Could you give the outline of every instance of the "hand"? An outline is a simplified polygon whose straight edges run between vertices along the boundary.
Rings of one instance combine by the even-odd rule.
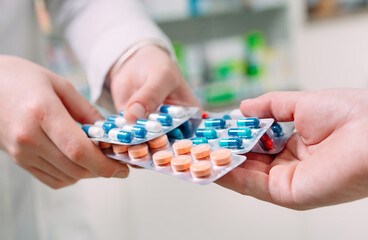
[[[155,111],[159,105],[163,103],[176,105],[191,106],[199,106],[198,102],[182,76],[177,66],[171,59],[167,52],[156,46],[148,46],[139,50],[128,59],[111,77],[111,92],[116,109],[119,111],[124,108],[124,117],[130,122],[134,122],[140,118],[146,118],[150,112]]]
[[[124,177],[128,176],[128,167],[104,156],[97,146],[91,141],[87,137],[75,121],[82,123],[92,123],[102,117],[94,107],[82,96],[76,91],[70,83],[35,64],[19,58],[7,56],[0,56],[0,116],[0,148],[6,152],[15,163],[22,167],[44,183],[53,188],[60,188],[74,183],[80,179],[99,176],[109,177],[113,176]]]
[[[254,116],[262,118],[272,117],[279,121],[294,121],[297,132],[291,138],[283,151],[279,154],[273,157],[265,155],[250,153],[247,160],[240,166],[216,182],[223,186],[244,194],[279,205],[300,210],[313,208],[356,200],[368,196],[368,91],[353,89],[334,89],[311,92],[278,92],[270,93],[255,99],[243,101],[240,107],[245,116]]]

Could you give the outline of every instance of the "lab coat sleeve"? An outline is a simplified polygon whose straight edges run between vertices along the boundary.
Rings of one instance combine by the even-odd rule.
[[[94,102],[106,102],[106,98],[112,97],[102,95],[108,94],[104,86],[105,79],[111,67],[120,56],[130,48],[139,42],[150,40],[157,41],[169,51],[173,57],[172,47],[169,40],[146,14],[139,0],[47,0],[46,5],[50,13],[52,23],[55,31],[63,35],[70,45],[85,68],[91,91],[91,100]]]

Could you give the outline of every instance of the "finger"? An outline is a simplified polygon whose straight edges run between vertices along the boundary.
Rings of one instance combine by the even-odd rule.
[[[273,155],[267,154],[256,153],[252,152],[249,152],[244,155],[246,156],[248,160],[252,160],[262,162],[266,164],[270,164],[273,161],[274,157]]]
[[[60,150],[69,159],[76,164],[82,166],[98,176],[111,177],[115,175],[119,172],[119,176],[127,176],[129,171],[128,167],[106,157],[100,150],[86,135],[71,117],[62,104],[59,99],[55,97],[51,97],[43,110],[45,112],[39,114],[48,116],[40,119],[40,125],[43,130],[52,141]]]
[[[270,165],[256,160],[252,160],[248,159],[240,165],[238,166],[245,169],[257,171],[261,172],[266,173],[268,174],[270,169]]]
[[[62,102],[65,107],[73,118],[78,122],[82,124],[93,123],[98,120],[103,119],[103,116],[99,113],[97,109],[88,102],[86,98],[81,95],[73,86],[71,83],[57,76],[53,76],[51,81],[53,85],[55,93],[56,93]]]
[[[268,174],[258,171],[251,170],[237,167],[221,178],[216,181],[216,183],[224,187],[238,192],[242,194],[252,196],[258,199],[270,202],[272,200],[270,196],[268,185]]]
[[[279,121],[293,121],[294,119],[295,106],[299,99],[303,96],[304,92],[271,92],[254,99],[248,99],[241,102],[240,108],[244,116],[250,116],[262,118],[273,118]]]
[[[71,185],[71,184],[64,182],[44,172],[43,171],[33,167],[27,167],[26,170],[32,174],[32,175],[45,184],[54,189],[58,189],[66,186]]]

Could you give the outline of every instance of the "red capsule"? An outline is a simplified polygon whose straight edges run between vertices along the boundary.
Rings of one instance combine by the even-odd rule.
[[[207,112],[203,112],[202,115],[202,119],[205,119],[209,118],[209,113]]]
[[[273,142],[271,138],[266,134],[264,134],[261,138],[260,140],[262,143],[265,149],[266,148],[268,150],[272,149],[273,145]]]

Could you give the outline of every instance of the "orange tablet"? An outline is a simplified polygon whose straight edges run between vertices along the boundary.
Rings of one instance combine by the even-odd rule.
[[[162,135],[156,138],[149,141],[148,143],[150,147],[151,148],[155,149],[156,148],[160,148],[165,146],[168,142],[168,138],[166,134]]]
[[[124,153],[128,151],[129,146],[127,145],[122,145],[114,144],[112,145],[113,151],[113,152],[118,153]]]
[[[171,161],[171,165],[174,171],[180,172],[187,171],[190,167],[192,160],[192,158],[188,155],[181,155],[174,157]]]
[[[226,165],[230,163],[231,161],[231,151],[228,149],[219,149],[214,151],[210,154],[211,161],[212,160],[216,165],[221,166]]]
[[[172,145],[172,147],[176,155],[181,155],[190,153],[192,146],[192,141],[188,139],[184,139],[176,142]]]
[[[211,151],[211,146],[208,144],[201,144],[194,146],[191,151],[193,157],[198,160],[206,158],[210,155]]]
[[[211,162],[209,161],[200,161],[191,165],[191,167],[190,167],[192,175],[198,178],[204,178],[209,177],[212,173]]]
[[[99,147],[102,149],[106,149],[111,147],[113,145],[111,143],[101,142],[99,142]]]
[[[154,154],[153,154],[152,158],[154,163],[159,166],[163,166],[169,164],[171,161],[173,157],[173,155],[172,151],[166,150],[161,150],[163,151],[159,151]]]
[[[147,155],[148,153],[148,148],[147,144],[143,143],[137,145],[131,146],[128,149],[128,153],[131,158],[141,158]]]

